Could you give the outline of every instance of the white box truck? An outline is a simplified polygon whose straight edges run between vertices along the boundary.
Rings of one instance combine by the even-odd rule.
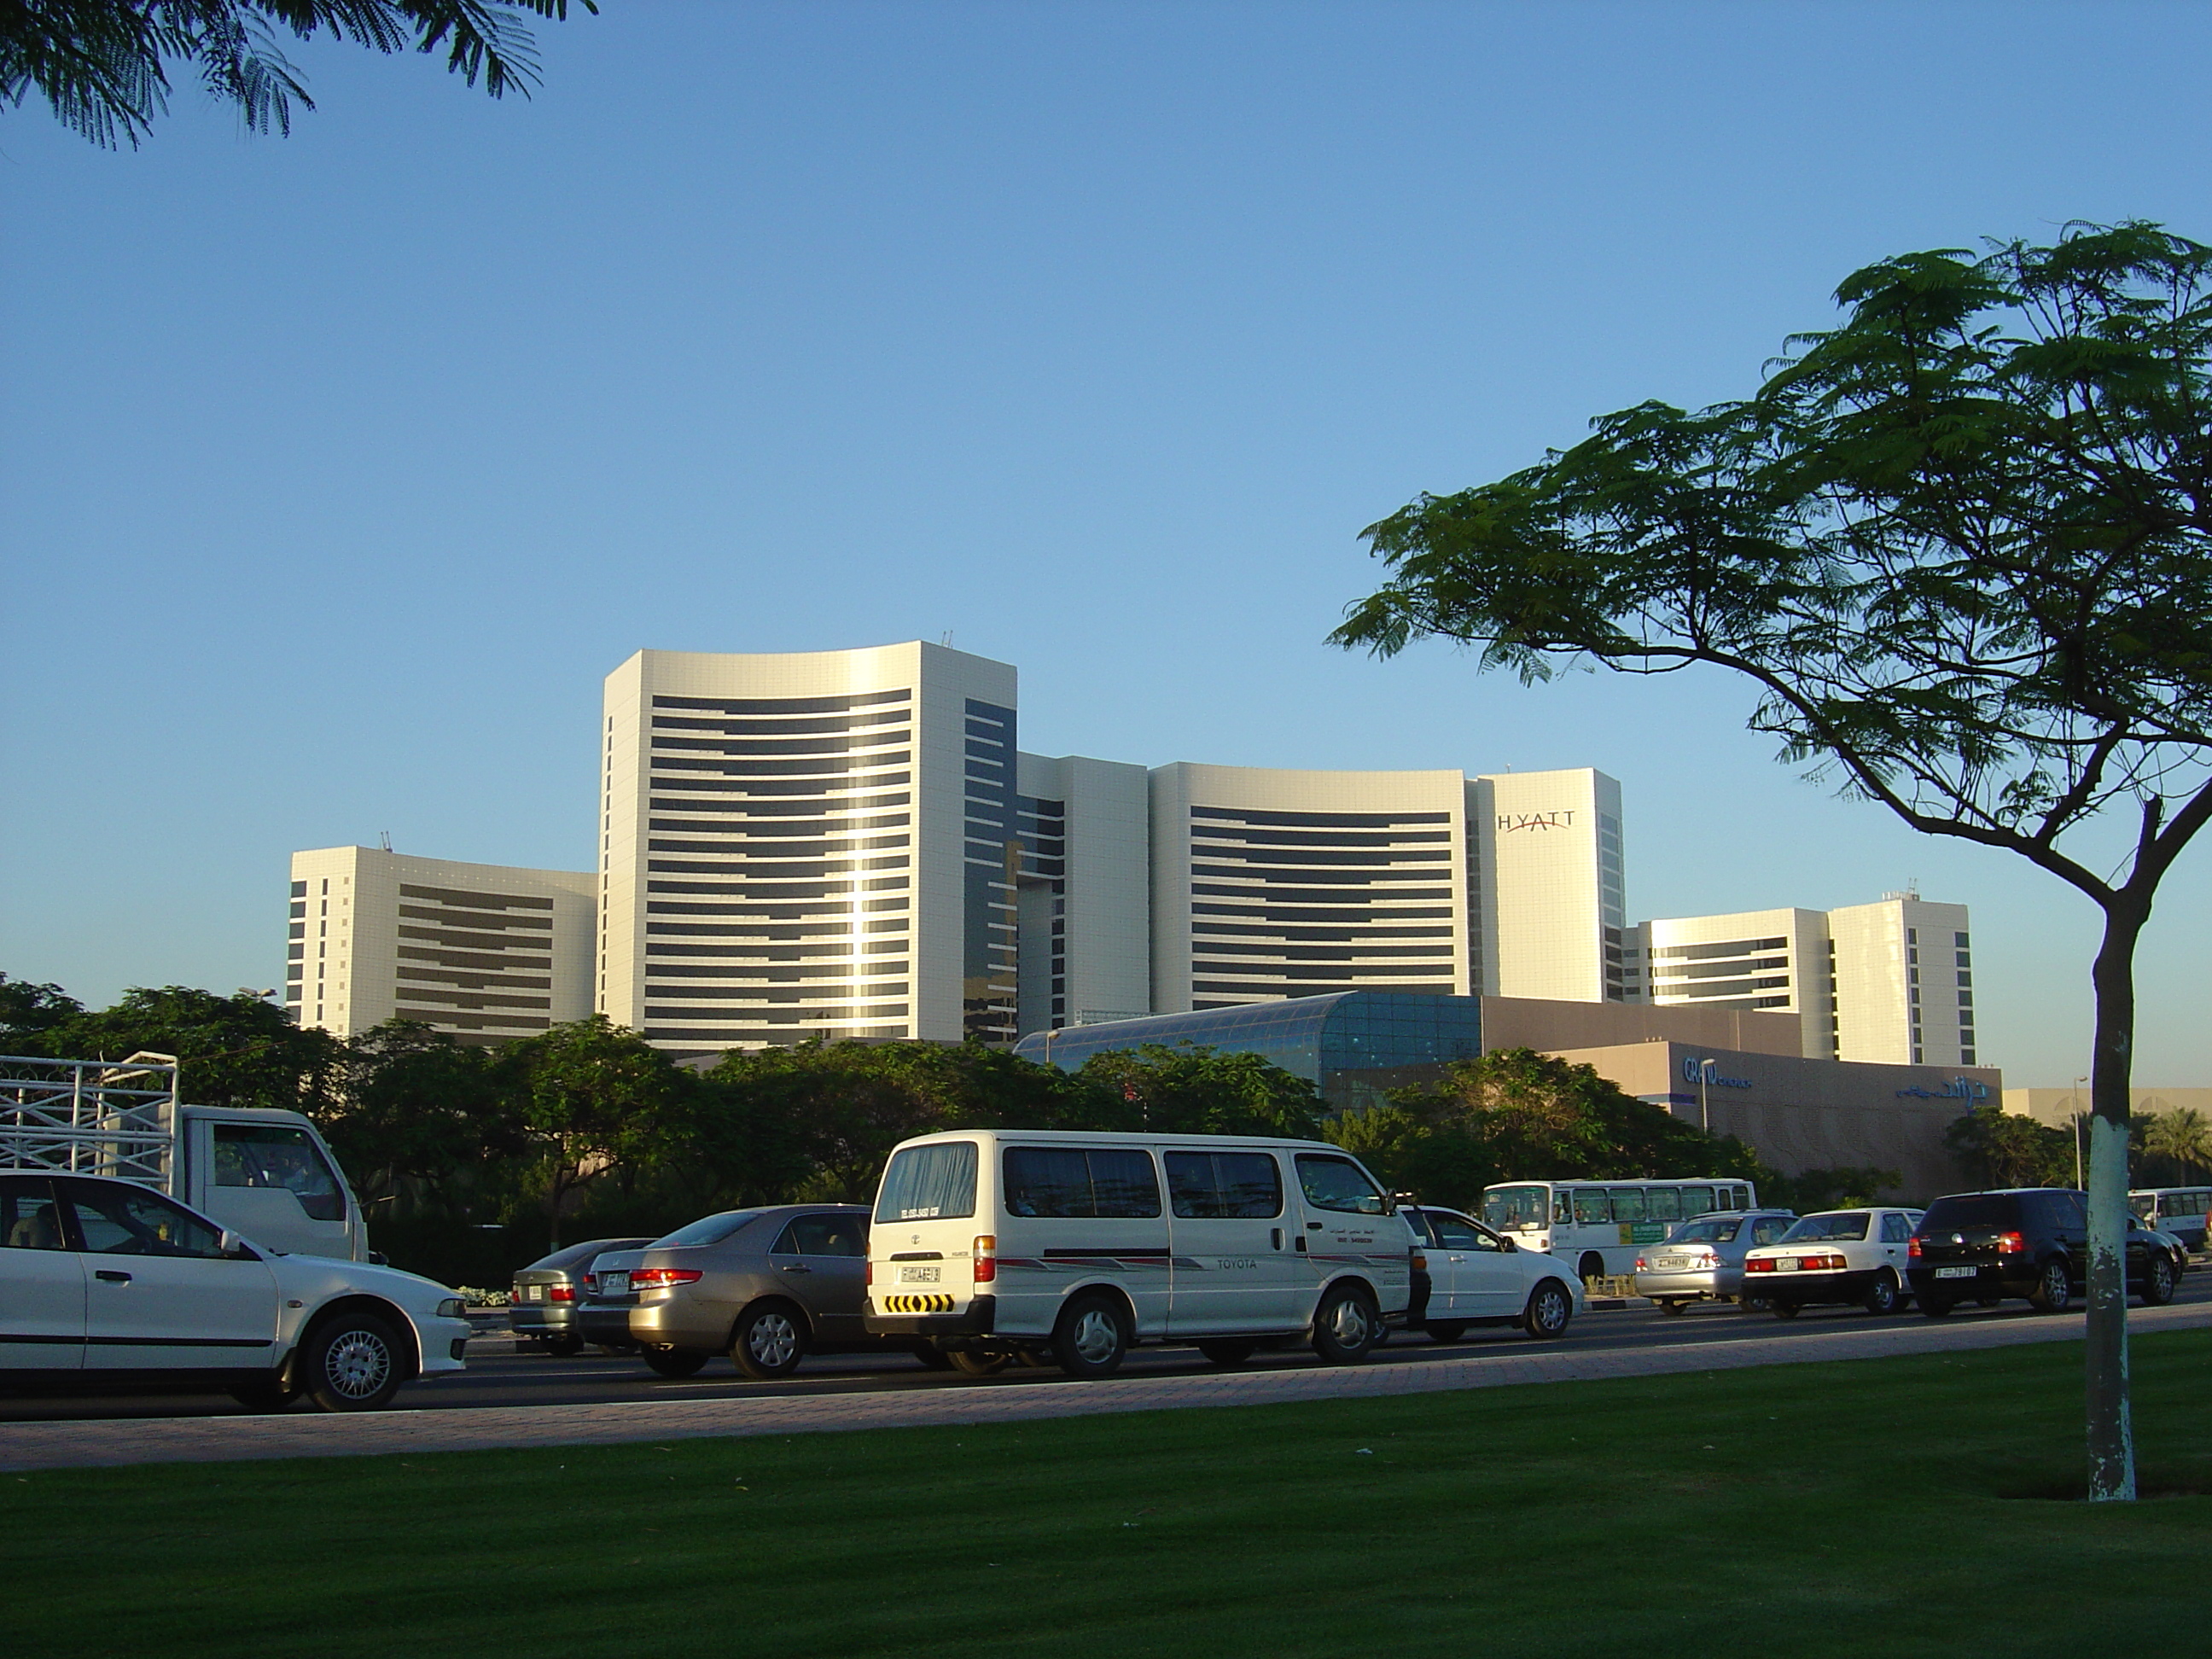
[[[276,1252],[370,1261],[362,1211],[334,1155],[307,1117],[289,1110],[211,1107],[180,1102],[177,1058],[143,1051],[118,1062],[0,1055],[0,1172],[65,1173],[116,1177],[162,1192],[216,1223]]]

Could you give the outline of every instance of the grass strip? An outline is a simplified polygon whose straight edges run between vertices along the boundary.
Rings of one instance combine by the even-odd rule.
[[[2150,1500],[2128,1506],[2081,1504],[2079,1344],[1383,1398],[763,1439],[70,1471],[0,1476],[0,1649],[24,1659],[142,1651],[171,1658],[307,1650],[324,1659],[416,1650],[597,1656],[1034,1654],[1346,1656],[1527,1652],[1710,1657],[1723,1644],[1913,1656],[2002,1651],[2011,1659],[2200,1639],[2203,1565],[2212,1555],[2212,1432],[2203,1406],[2212,1332],[2136,1339],[2136,1425]]]

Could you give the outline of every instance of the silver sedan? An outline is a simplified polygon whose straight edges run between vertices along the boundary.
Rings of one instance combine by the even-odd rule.
[[[1689,1303],[1700,1300],[1734,1301],[1742,1297],[1743,1261],[1750,1249],[1778,1240],[1797,1219],[1795,1213],[1783,1209],[1711,1212],[1679,1224],[1661,1244],[1648,1246],[1637,1258],[1634,1277],[1635,1294],[1654,1300],[1666,1314],[1679,1315]]]

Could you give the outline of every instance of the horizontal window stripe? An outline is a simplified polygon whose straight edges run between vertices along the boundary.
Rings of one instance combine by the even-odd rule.
[[[911,700],[911,687],[869,693],[794,698],[712,698],[656,695],[652,698],[653,708],[700,710],[736,714],[802,714],[839,712]]]
[[[1288,812],[1194,805],[1189,810],[1193,819],[1301,829],[1330,828],[1387,829],[1401,825],[1427,824],[1449,824],[1454,815],[1448,811],[1392,813]]]

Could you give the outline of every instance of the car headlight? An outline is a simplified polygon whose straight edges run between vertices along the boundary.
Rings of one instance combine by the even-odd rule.
[[[465,1304],[460,1297],[448,1297],[437,1304],[436,1314],[439,1317],[457,1319],[465,1317]]]

